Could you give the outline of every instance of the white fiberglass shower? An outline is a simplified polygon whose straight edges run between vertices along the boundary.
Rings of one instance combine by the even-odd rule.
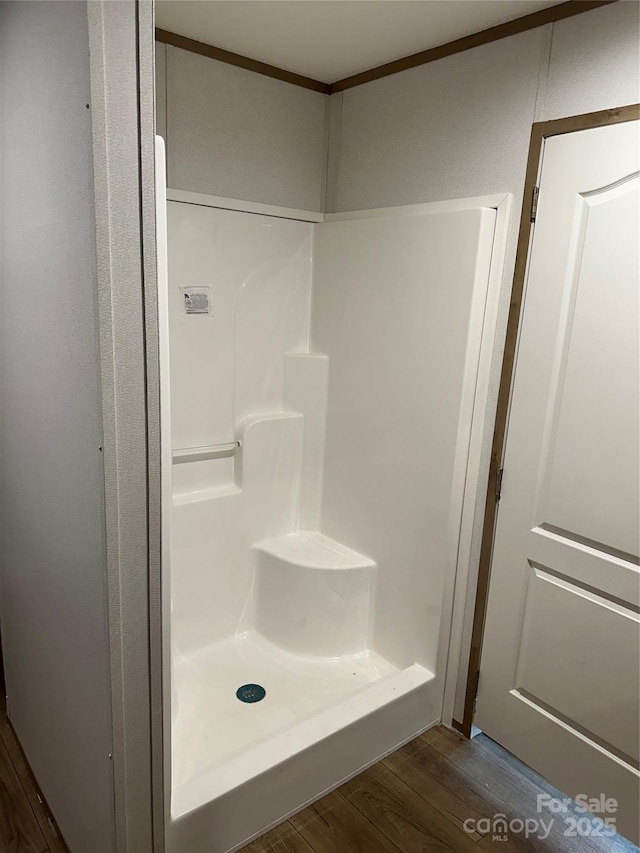
[[[453,589],[470,480],[469,468],[484,395],[481,358],[494,308],[496,208],[480,200],[323,217],[295,212],[243,204],[168,190],[167,213],[168,276],[160,275],[165,519],[166,660],[167,758],[168,849],[173,853],[223,853],[237,848],[441,718]]]

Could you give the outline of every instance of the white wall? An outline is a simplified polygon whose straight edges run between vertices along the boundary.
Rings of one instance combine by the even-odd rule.
[[[13,2],[0,4],[1,213],[2,371],[1,517],[2,521],[2,627],[10,717],[30,764],[72,853],[109,853],[114,849],[112,737],[107,624],[103,433],[97,316],[97,287],[92,157],[92,134],[87,4],[82,2]]]
[[[313,211],[323,210],[326,160],[325,114],[328,96],[174,47],[156,43],[158,132],[167,142],[168,185],[172,188]]]
[[[638,49],[640,5],[632,0],[620,0],[620,2],[553,24],[550,58],[546,80],[542,77],[536,120],[547,120],[634,103],[640,101]]]
[[[638,54],[639,4],[623,0],[562,21],[495,42],[332,96],[327,209],[341,211],[441,200],[507,191],[514,194],[496,339],[496,350],[489,392],[488,420],[493,420],[514,262],[531,123],[640,102]],[[474,537],[470,599],[475,595],[475,575],[479,553],[482,505],[478,505]],[[455,716],[461,720],[464,677],[460,679]],[[484,447],[481,483],[488,476],[489,447]],[[470,635],[472,607],[468,608],[465,626],[467,644]],[[460,669],[466,676],[466,660]]]

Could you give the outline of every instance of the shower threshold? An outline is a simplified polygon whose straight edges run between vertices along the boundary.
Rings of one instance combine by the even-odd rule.
[[[170,850],[189,849],[190,840],[204,837],[200,834],[207,826],[212,852],[232,850],[273,825],[406,739],[405,732],[416,733],[437,720],[430,699],[433,674],[418,664],[400,670],[373,652],[329,660],[300,657],[273,645],[253,631],[174,659],[174,680],[178,701],[172,728],[172,786]],[[261,686],[266,694],[259,702],[239,702],[237,690],[246,684]],[[265,787],[265,774],[272,773],[271,784]]]

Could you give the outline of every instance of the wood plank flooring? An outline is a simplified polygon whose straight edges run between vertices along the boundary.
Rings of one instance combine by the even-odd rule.
[[[6,715],[4,685],[0,679],[0,853],[69,853],[41,796],[28,764]]]
[[[608,838],[591,835],[567,837],[564,816],[557,817],[550,828],[551,812],[537,813],[537,795],[563,796],[544,780],[484,735],[468,740],[454,730],[437,726],[244,848],[241,853],[425,853],[475,853],[525,851],[592,853],[637,853],[637,847],[619,836]],[[504,815],[515,831],[494,835],[489,820],[498,814]],[[533,823],[528,839],[524,830],[525,821],[538,821],[542,818],[545,823],[541,832],[533,832]],[[598,832],[598,820],[589,820],[591,833]],[[585,819],[585,814],[575,811],[575,817]]]

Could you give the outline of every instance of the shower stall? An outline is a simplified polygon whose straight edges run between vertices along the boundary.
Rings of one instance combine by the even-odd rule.
[[[492,351],[506,196],[325,216],[165,189],[160,139],[158,165],[165,596],[166,793],[168,849],[173,853],[224,853],[235,849],[441,719],[457,566],[468,539],[476,493],[478,452],[484,438],[488,354]]]

